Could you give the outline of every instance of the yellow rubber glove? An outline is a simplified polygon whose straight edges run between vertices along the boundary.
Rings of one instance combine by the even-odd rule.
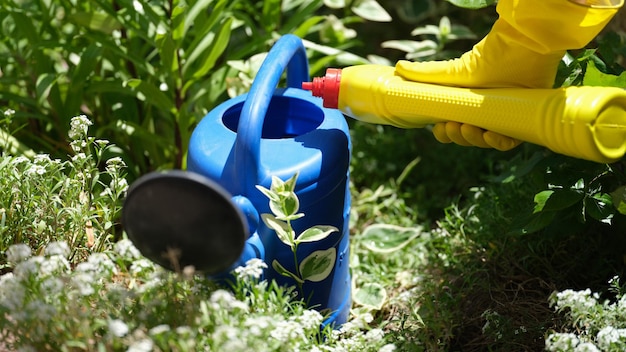
[[[499,17],[486,37],[474,46],[472,50],[453,60],[445,61],[417,62],[399,61],[396,65],[396,72],[406,79],[428,83],[474,88],[497,88],[508,87],[549,88],[553,85],[558,65],[566,50],[582,48],[590,42],[604,27],[623,4],[623,0],[500,0],[496,8]],[[509,150],[521,143],[520,141],[470,125],[449,122],[436,124],[433,129],[434,136],[442,143],[455,143],[460,145]]]

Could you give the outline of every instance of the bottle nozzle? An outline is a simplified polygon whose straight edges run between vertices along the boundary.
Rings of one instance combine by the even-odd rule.
[[[324,77],[314,77],[312,82],[302,82],[302,89],[311,91],[314,96],[323,98],[323,106],[329,108],[338,108],[338,101],[341,76],[341,69],[328,68]]]

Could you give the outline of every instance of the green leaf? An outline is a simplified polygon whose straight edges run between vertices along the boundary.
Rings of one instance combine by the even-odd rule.
[[[67,17],[69,21],[80,26],[89,28],[110,35],[114,30],[118,30],[122,28],[122,24],[114,17],[104,12],[98,12],[94,11],[90,12],[81,12],[72,12]]]
[[[185,20],[184,33],[186,33],[191,25],[195,23],[196,18],[200,13],[208,11],[208,8],[214,0],[199,0],[190,8],[188,12]],[[213,26],[219,16],[223,16],[223,12],[227,1],[225,0],[220,0],[213,7],[209,12],[211,14],[205,25],[209,28]]]
[[[295,233],[286,223],[277,219],[273,215],[269,214],[261,214],[262,221],[264,222],[267,227],[275,231],[279,239],[284,243],[292,248],[293,248]]]
[[[325,0],[323,1],[325,6],[335,9],[340,9],[345,8],[346,4],[345,0]]]
[[[185,22],[186,18],[185,14],[188,7],[184,4],[180,4],[173,8],[171,19],[172,22],[171,27],[171,33],[172,38],[175,42],[179,43],[185,34],[186,26]]]
[[[389,22],[393,19],[384,8],[375,0],[360,0],[362,1],[357,1],[356,5],[351,8],[352,11],[359,16],[367,20],[378,22]]]
[[[138,94],[137,96],[140,100],[144,100],[148,103],[163,111],[174,113],[175,109],[174,104],[171,98],[163,93],[160,89],[151,84],[139,79],[131,79],[126,81],[126,85],[131,88],[134,89],[135,93],[141,93],[141,95]],[[141,97],[142,95],[143,99]]]
[[[308,229],[303,232],[296,238],[295,242],[299,244],[300,243],[316,242],[324,239],[334,232],[337,232],[338,230],[336,227],[332,226],[318,225]]]
[[[44,73],[37,78],[35,89],[36,95],[38,99],[39,104],[42,104],[48,97],[49,92],[52,86],[57,83],[57,78],[55,74],[51,73]]]
[[[275,271],[279,274],[283,276],[288,277],[292,279],[301,284],[305,282],[295,274],[291,272],[282,266],[277,260],[273,260],[272,262],[272,266]]]
[[[263,24],[266,30],[271,31],[278,26],[280,22],[281,12],[281,4],[282,0],[263,0],[262,16],[261,16]]]
[[[514,232],[512,233],[528,234],[536,232],[546,227],[551,224],[555,217],[557,213],[556,211],[543,211],[541,212],[532,214],[528,219],[527,217],[525,224],[519,228],[511,232]]]
[[[619,76],[604,73],[599,70],[596,65],[593,61],[588,61],[586,71],[583,80],[583,84],[589,86],[605,86],[624,88],[626,87],[626,72],[621,73]]]
[[[496,3],[496,0],[446,0],[456,6],[469,9],[478,9],[490,6]]]
[[[201,57],[205,58],[200,65],[191,76],[197,79],[207,74],[214,66],[219,57],[227,47],[230,37],[233,18],[230,17],[223,21],[223,22],[217,33],[205,36],[203,40],[193,50],[189,55],[183,69],[183,73],[186,77],[189,73],[188,70],[195,61]]]
[[[580,191],[572,189],[556,189],[554,190],[545,190],[536,194],[534,198],[535,204],[534,213],[545,211],[555,211],[564,209],[573,205],[582,200],[584,196],[584,193]]]
[[[391,253],[404,247],[416,238],[422,234],[422,227],[408,228],[387,224],[375,224],[367,227],[357,239],[370,251],[378,253]]]
[[[611,193],[612,201],[612,203],[617,211],[621,214],[626,215],[626,185],[622,186],[621,186]]]
[[[299,176],[299,172],[296,172],[294,175],[284,182],[284,190],[290,192],[295,192],[295,191],[297,180]]]
[[[384,287],[377,283],[367,283],[362,286],[356,288],[353,297],[354,303],[370,309],[380,310],[383,306],[387,298],[387,293]]]
[[[333,247],[325,250],[319,250],[313,252],[301,262],[299,267],[302,279],[314,282],[319,282],[327,278],[333,270],[336,258],[336,249]]]
[[[280,200],[279,196],[274,192],[260,185],[257,185],[256,188],[264,194],[269,200],[277,202]]]
[[[280,196],[280,202],[270,202],[270,207],[272,211],[277,217],[281,218],[285,218],[294,215],[298,212],[299,208],[299,200],[296,194],[292,192]]]
[[[179,65],[177,53],[178,49],[174,40],[171,33],[165,33],[161,38],[157,39],[160,57],[163,64],[163,67],[168,74],[169,77],[172,73],[176,73],[179,67]]]
[[[599,221],[607,224],[611,224],[612,219],[614,215],[614,209],[612,200],[611,195],[604,193],[599,193],[585,199],[585,209],[590,216],[595,219]]]

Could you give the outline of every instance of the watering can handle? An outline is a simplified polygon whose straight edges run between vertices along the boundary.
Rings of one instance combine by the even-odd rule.
[[[249,191],[255,191],[255,186],[259,183],[258,176],[260,160],[260,144],[264,120],[271,100],[283,72],[287,69],[287,87],[300,88],[302,83],[309,81],[308,62],[305,49],[300,38],[294,35],[288,34],[281,37],[270,50],[253,82],[241,111],[235,144],[234,165],[237,174],[241,175],[240,190],[235,194],[250,195]]]

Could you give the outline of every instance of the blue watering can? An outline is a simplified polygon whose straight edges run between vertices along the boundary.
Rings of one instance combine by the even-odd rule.
[[[206,115],[194,130],[189,143],[187,171],[175,170],[151,173],[140,178],[130,187],[123,209],[123,223],[127,234],[144,256],[169,269],[177,270],[189,265],[211,276],[222,276],[253,258],[259,258],[268,264],[263,277],[287,285],[295,285],[294,279],[279,274],[271,265],[275,260],[290,272],[297,272],[292,249],[278,238],[276,233],[259,220],[261,214],[271,213],[268,199],[255,186],[271,187],[272,175],[286,181],[298,172],[295,192],[300,201],[300,210],[305,216],[291,222],[296,234],[316,225],[331,225],[339,230],[319,241],[299,244],[296,256],[300,261],[323,252],[334,251],[332,270],[321,279],[305,280],[302,285],[303,297],[312,308],[331,313],[325,323],[338,326],[347,321],[351,300],[351,283],[349,271],[349,214],[350,210],[349,171],[351,144],[347,123],[339,111],[322,107],[322,102],[300,88],[303,82],[309,82],[308,63],[305,50],[300,39],[293,35],[285,35],[278,40],[267,55],[248,93],[224,102]],[[284,71],[287,75],[287,88],[276,88]]]

